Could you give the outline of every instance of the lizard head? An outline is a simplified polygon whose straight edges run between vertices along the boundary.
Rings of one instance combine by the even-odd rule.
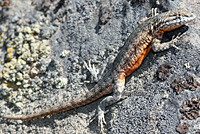
[[[157,17],[155,21],[158,21],[153,23],[155,23],[155,25],[157,32],[161,34],[165,32],[166,31],[170,31],[178,28],[192,21],[196,18],[195,14],[194,14],[191,12],[185,9],[181,9],[173,11],[172,11],[160,14],[154,17]]]

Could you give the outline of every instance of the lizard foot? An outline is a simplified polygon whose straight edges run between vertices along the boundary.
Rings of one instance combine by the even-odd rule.
[[[84,64],[94,78],[94,81],[97,82],[98,81],[100,76],[99,75],[99,69],[96,69],[94,65],[95,64],[91,65],[90,59],[88,64],[84,61],[83,60]]]
[[[184,32],[181,36],[180,34],[182,33],[180,33],[176,36],[178,37],[172,36],[172,40],[170,42],[170,46],[175,48],[176,49],[180,50],[180,48],[176,46],[176,45],[183,36],[184,35],[186,34]]]
[[[158,12],[158,8],[152,8],[151,13],[152,17],[153,17],[159,14]]]
[[[97,117],[98,121],[98,126],[99,126],[102,133],[103,133],[104,129],[103,130],[103,125],[106,125],[106,122],[104,116],[104,111],[99,111],[98,114],[95,115],[90,121],[90,123],[94,121]]]
[[[149,14],[153,17],[159,14],[157,8],[152,8],[151,10],[151,14]],[[144,17],[146,18],[143,18],[136,23],[141,24],[148,19],[148,17]]]
[[[103,124],[107,125],[106,124],[106,122],[104,116],[104,112],[103,111],[99,111],[98,114],[98,125],[100,128],[101,132],[105,131],[104,130],[103,128]]]

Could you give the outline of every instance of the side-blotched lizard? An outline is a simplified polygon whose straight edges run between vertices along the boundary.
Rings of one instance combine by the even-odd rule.
[[[28,115],[9,116],[5,115],[1,117],[5,119],[16,120],[21,120],[25,121],[43,117],[59,113],[66,111],[85,105],[94,101],[100,98],[105,95],[113,93],[113,96],[108,96],[101,101],[98,107],[98,123],[103,130],[103,123],[106,124],[104,117],[105,107],[110,105],[120,100],[122,91],[124,90],[125,84],[125,78],[131,74],[139,67],[143,60],[151,49],[156,52],[165,50],[169,48],[174,45],[174,40],[167,43],[161,43],[161,39],[164,32],[173,30],[180,27],[185,24],[194,20],[196,15],[184,9],[179,10],[171,11],[160,14],[155,14],[155,15],[144,20],[140,22],[139,26],[132,32],[126,41],[118,54],[115,59],[109,71],[98,82],[90,91],[80,96],[73,100],[65,102],[64,103],[44,110],[39,112]]]

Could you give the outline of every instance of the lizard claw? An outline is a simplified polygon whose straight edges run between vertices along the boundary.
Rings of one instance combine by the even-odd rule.
[[[151,16],[153,17],[159,14],[157,11],[157,8],[152,8],[151,11]],[[146,17],[144,18],[143,18],[140,20],[139,20],[138,24],[141,24],[149,18]]]
[[[151,13],[152,17],[153,17],[159,14],[157,10],[159,9],[157,8],[152,8]]]

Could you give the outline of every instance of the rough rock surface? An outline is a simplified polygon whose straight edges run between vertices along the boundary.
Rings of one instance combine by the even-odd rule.
[[[87,61],[89,60],[99,69],[106,65],[108,61],[113,59],[117,54],[128,36],[138,24],[137,22],[143,18],[149,16],[151,9],[156,7],[162,12],[179,8],[186,8],[197,15],[196,23],[186,28],[186,35],[177,44],[180,50],[172,49],[159,53],[150,52],[139,69],[126,79],[126,86],[124,96],[129,96],[128,98],[114,105],[108,107],[109,112],[106,115],[107,124],[104,131],[111,134],[116,133],[166,133],[177,134],[176,128],[180,123],[187,122],[189,125],[189,134],[199,130],[199,118],[192,120],[182,120],[180,111],[182,103],[193,98],[200,98],[200,87],[194,91],[186,90],[177,95],[171,84],[175,79],[181,76],[186,77],[191,76],[200,77],[200,32],[199,13],[198,0],[188,1],[183,0],[179,1],[165,0],[108,0],[40,0],[10,0],[11,4],[1,4],[0,10],[1,26],[0,25],[1,41],[6,44],[2,45],[0,53],[1,59],[0,71],[4,72],[5,64],[19,57],[14,50],[18,50],[17,46],[10,47],[8,38],[16,39],[18,30],[22,27],[33,27],[38,23],[40,27],[38,40],[49,40],[51,48],[51,54],[46,58],[38,57],[38,66],[29,62],[28,65],[32,70],[30,74],[26,75],[32,83],[20,89],[28,88],[26,96],[22,95],[20,97],[21,90],[15,88],[15,82],[13,79],[14,86],[2,85],[0,92],[1,114],[29,114],[60,103],[64,100],[72,99],[76,96],[89,90],[94,85],[87,82],[91,80],[89,73],[83,64],[83,60]],[[95,114],[95,110],[101,99],[100,100],[80,108],[69,111],[49,117],[26,122],[16,121],[7,121],[0,119],[0,133],[92,133],[100,133],[97,124],[97,120],[90,122]],[[163,81],[156,79],[156,71],[161,64],[171,64],[170,75]],[[170,32],[165,34],[164,41],[170,40],[175,32]],[[12,100],[17,97],[8,94],[9,92],[13,92],[17,93],[18,99]],[[1,82],[10,82],[11,80],[5,79],[3,74]],[[6,55],[11,56],[9,60],[6,60]],[[14,77],[13,72],[8,75]],[[0,0],[1,3],[9,0]],[[66,78],[68,81],[66,89]],[[47,50],[44,45],[43,50]],[[7,48],[13,48],[8,50]]]

